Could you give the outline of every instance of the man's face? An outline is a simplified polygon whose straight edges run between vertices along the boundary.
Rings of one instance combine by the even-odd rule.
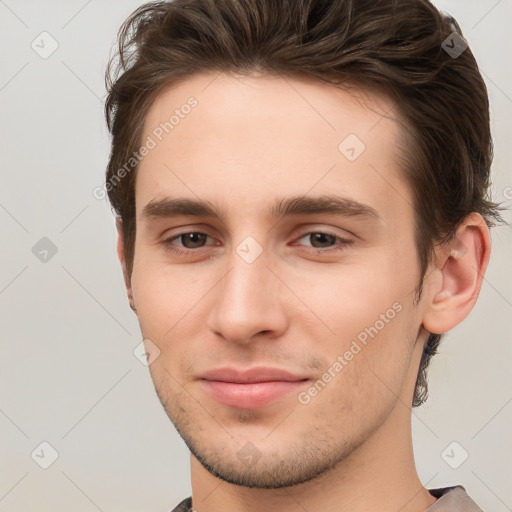
[[[159,96],[147,115],[143,143],[150,138],[156,143],[140,163],[136,184],[136,236],[134,265],[131,280],[134,302],[144,338],[161,351],[149,368],[162,404],[192,453],[214,474],[232,483],[258,487],[277,487],[302,482],[317,476],[353,452],[411,403],[418,362],[422,302],[415,304],[415,292],[420,276],[414,238],[413,198],[398,168],[398,124],[377,114],[393,110],[385,99],[368,95],[371,107],[348,93],[319,82],[267,77],[235,78],[222,75],[194,77]],[[327,196],[340,200],[338,210],[317,208],[319,198]],[[175,199],[203,202],[218,214],[183,203],[177,208]],[[265,375],[261,367],[288,371],[293,376]],[[238,376],[211,373],[219,369],[239,370]],[[192,95],[195,99],[193,108],[182,107]],[[171,129],[161,127],[175,113]],[[267,383],[246,383],[258,376]]]

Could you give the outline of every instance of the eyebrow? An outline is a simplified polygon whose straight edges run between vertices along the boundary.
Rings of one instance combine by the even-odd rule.
[[[370,220],[380,220],[380,216],[376,210],[370,206],[353,200],[335,195],[323,195],[315,197],[303,195],[278,199],[270,208],[269,215],[275,219],[290,216],[321,214],[331,214],[346,217],[358,217]],[[186,198],[174,198],[166,197],[158,200],[152,200],[143,208],[142,219],[149,220],[160,218],[170,218],[176,216],[208,217],[224,221],[224,212],[208,201]]]

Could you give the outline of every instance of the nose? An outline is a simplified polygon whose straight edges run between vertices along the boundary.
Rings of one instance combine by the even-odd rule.
[[[269,261],[264,252],[254,261],[248,262],[234,250],[226,267],[228,271],[215,288],[212,299],[214,304],[208,318],[208,328],[217,335],[232,343],[241,344],[248,344],[262,336],[269,338],[276,338],[284,333],[288,325],[288,318],[285,307],[286,297],[283,283],[276,276],[276,272],[269,268]]]

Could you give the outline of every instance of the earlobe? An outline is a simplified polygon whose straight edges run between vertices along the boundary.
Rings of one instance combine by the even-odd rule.
[[[131,282],[131,277],[128,272],[126,263],[124,238],[123,231],[122,220],[120,217],[116,217],[117,241],[117,255],[119,260],[121,264],[125,286],[129,302],[130,308],[136,313],[133,296]]]
[[[423,317],[423,327],[432,334],[442,334],[452,329],[466,318],[472,309],[479,294],[489,259],[491,246],[489,230],[480,214],[472,213],[464,221],[459,228],[454,238],[444,246],[437,249],[437,266],[436,273],[438,277],[436,285],[430,287],[430,292],[427,298],[428,302]]]

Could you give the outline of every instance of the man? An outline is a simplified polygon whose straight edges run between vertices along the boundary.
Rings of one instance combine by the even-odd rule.
[[[174,511],[338,511],[480,511],[461,486],[430,491],[423,487],[415,469],[411,437],[411,407],[421,404],[427,397],[426,368],[444,333],[459,324],[474,307],[490,255],[489,227],[500,218],[496,205],[487,199],[491,153],[487,93],[476,63],[454,21],[441,15],[427,0],[257,0],[179,0],[142,5],[125,23],[119,35],[119,53],[109,70],[106,114],[113,141],[105,186],[118,217],[118,250],[130,303],[140,322],[154,386],[167,413],[191,452],[192,497],[183,501]]]

